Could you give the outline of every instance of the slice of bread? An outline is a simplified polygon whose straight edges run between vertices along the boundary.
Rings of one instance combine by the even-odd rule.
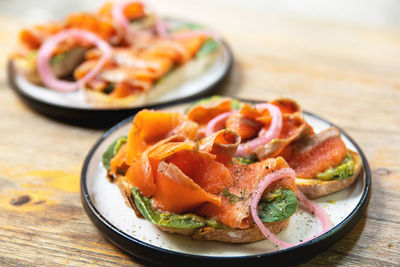
[[[354,152],[355,151],[348,150],[352,156],[354,161],[354,174],[350,177],[345,179],[325,180],[316,179],[316,178],[309,179],[299,178],[301,177],[296,178],[296,185],[308,198],[313,199],[325,196],[341,190],[349,186],[355,182],[361,170],[361,159],[358,153]]]
[[[177,228],[155,225],[157,227],[163,231],[175,234],[190,236],[194,239],[199,240],[211,240],[232,243],[244,243],[255,242],[266,238],[255,224],[251,228],[245,229],[225,229],[215,228],[207,226],[202,228],[190,229]],[[124,176],[119,175],[114,179],[124,197],[127,204],[133,208],[137,217],[142,218],[143,217],[139,210],[136,208],[135,203],[132,197],[131,188],[130,184],[126,180]],[[272,232],[276,234],[286,228],[289,222],[290,218],[289,218],[282,221],[263,224]]]

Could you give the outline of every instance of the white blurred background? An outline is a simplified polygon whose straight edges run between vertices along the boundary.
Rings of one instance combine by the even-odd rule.
[[[263,12],[266,16],[270,14],[275,14],[287,16],[314,18],[326,20],[357,23],[375,27],[396,29],[400,28],[400,0],[281,0],[221,0],[217,1],[211,0],[181,0],[182,10],[192,7],[195,14],[196,6],[207,6],[214,10],[219,10],[219,12],[229,12],[229,6],[238,6],[243,9],[245,13],[252,12]],[[94,10],[100,6],[104,1],[100,0],[36,0],[0,0],[0,14],[5,15],[21,17],[27,24],[45,22],[51,20],[56,20],[72,11]],[[148,2],[156,7],[157,13],[166,14],[179,14],[180,17],[185,17],[176,6],[176,0],[172,7],[169,0],[153,0]],[[188,14],[191,18],[194,14]]]

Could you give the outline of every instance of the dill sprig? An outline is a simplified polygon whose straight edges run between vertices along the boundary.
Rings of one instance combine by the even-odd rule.
[[[195,147],[193,149],[194,152],[198,152],[200,147],[200,139],[198,136],[195,141]]]
[[[222,191],[222,195],[227,198],[228,202],[230,203],[234,203],[239,201],[244,200],[246,193],[245,188],[241,188],[240,192],[240,196],[238,196],[228,191],[228,187]]]

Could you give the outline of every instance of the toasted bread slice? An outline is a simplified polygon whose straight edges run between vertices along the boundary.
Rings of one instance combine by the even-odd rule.
[[[190,236],[194,239],[199,240],[211,240],[232,243],[244,243],[255,242],[266,238],[255,224],[251,228],[245,229],[225,229],[215,228],[207,226],[202,228],[190,229],[177,228],[155,225],[157,227],[163,231],[186,236]],[[136,208],[135,203],[132,197],[131,188],[130,184],[126,180],[124,176],[119,175],[114,179],[124,197],[127,204],[133,208],[137,217],[143,218],[143,217],[139,210]],[[282,221],[263,224],[272,232],[276,234],[282,231],[288,225],[290,218],[289,218]]]
[[[314,178],[312,179],[296,178],[296,185],[308,198],[313,199],[325,196],[341,190],[349,186],[354,183],[358,176],[360,172],[361,168],[361,159],[358,153],[353,151],[349,150],[349,152],[352,156],[354,161],[354,172],[353,176],[345,179],[331,180],[327,180],[327,181]]]

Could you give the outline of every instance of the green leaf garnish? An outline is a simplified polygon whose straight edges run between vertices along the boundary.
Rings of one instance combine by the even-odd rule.
[[[121,147],[127,142],[127,138],[126,136],[122,136],[117,139],[112,143],[111,144],[103,154],[102,157],[102,163],[104,167],[108,170],[110,167],[110,161],[118,152]]]
[[[113,92],[115,88],[115,84],[113,83],[109,83],[106,88],[105,88],[103,92],[106,94],[109,94]]]
[[[222,191],[222,195],[227,198],[227,199],[229,203],[233,203],[238,202],[245,199],[246,192],[244,187],[240,191],[240,196],[238,196],[228,191],[228,187]]]
[[[201,48],[197,51],[196,56],[196,58],[199,58],[203,56],[211,53],[215,51],[218,47],[218,42],[211,38],[208,38],[204,43]]]
[[[215,228],[227,228],[226,226],[219,222],[214,219],[206,219],[191,213],[181,215],[169,212],[162,212],[157,210],[152,207],[151,200],[144,196],[142,196],[137,188],[132,188],[132,194],[136,207],[146,219],[153,223],[158,225],[176,228],[183,228],[187,229],[192,228],[199,228],[208,225]]]
[[[258,158],[256,154],[252,153],[254,154],[251,154],[247,157],[234,157],[236,160],[245,165],[248,165],[253,163],[258,162]]]
[[[295,194],[292,190],[288,189],[279,189],[272,191],[269,195],[267,199],[262,199],[258,204],[258,214],[262,222],[274,222],[281,221],[293,215],[297,209],[298,202]]]

